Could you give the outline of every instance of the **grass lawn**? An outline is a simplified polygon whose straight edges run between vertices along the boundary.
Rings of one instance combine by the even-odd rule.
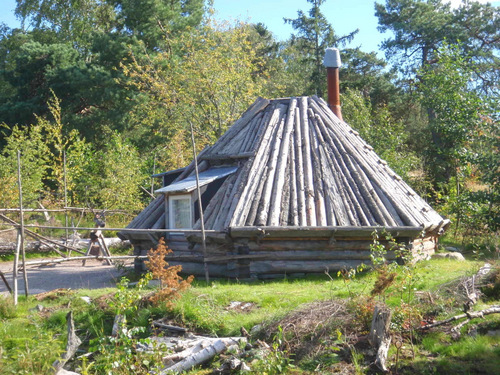
[[[276,332],[279,322],[310,303],[321,301],[350,300],[349,309],[355,314],[367,306],[368,296],[376,279],[376,273],[362,273],[347,281],[332,274],[300,279],[246,282],[219,280],[208,283],[196,280],[171,307],[144,305],[127,313],[129,326],[149,328],[151,320],[166,317],[176,324],[187,326],[194,332],[221,336],[240,335],[241,326],[248,330],[257,325],[262,325],[268,330]],[[81,290],[64,293],[40,301],[31,295],[27,300],[22,297],[16,309],[8,299],[0,299],[0,373],[41,374],[50,372],[53,361],[59,357],[65,346],[66,312],[73,310],[78,334],[84,341],[82,348],[87,351],[99,337],[109,336],[116,309],[116,288],[96,290]],[[490,316],[483,320],[472,322],[463,329],[464,334],[458,341],[452,339],[448,333],[439,330],[412,336],[413,349],[411,355],[405,352],[397,353],[393,346],[388,361],[394,364],[397,355],[399,373],[471,373],[479,373],[478,364],[487,372],[500,368],[500,339],[487,334],[500,328],[500,317]],[[423,316],[431,311],[435,320],[460,313],[461,307],[453,291],[463,277],[474,274],[485,263],[477,261],[458,262],[444,259],[419,262],[407,275],[401,274],[377,301],[384,299],[394,310],[395,336],[408,340],[404,332],[405,316],[401,311],[403,306],[409,306]],[[322,323],[332,325],[326,330],[317,353],[308,355],[292,369],[288,367],[284,373],[313,373],[316,367],[322,373],[336,373],[339,365],[352,366],[354,372],[369,373],[368,359],[347,336],[348,332],[360,332],[356,315],[350,328],[330,321]],[[231,309],[230,304],[236,301],[252,304],[248,310]],[[81,373],[96,374],[101,373],[97,366],[84,366]],[[494,299],[475,307],[482,308],[499,302]],[[470,327],[475,327],[477,333],[474,337],[466,334]],[[422,301],[419,293],[429,296],[433,303]],[[92,298],[90,304],[82,300],[83,296]],[[335,347],[345,348],[337,354]],[[146,331],[138,336],[148,336]],[[129,294],[120,291],[122,297]]]

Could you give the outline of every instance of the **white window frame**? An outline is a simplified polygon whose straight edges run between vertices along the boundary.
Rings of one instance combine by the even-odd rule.
[[[169,229],[180,229],[178,230],[187,229],[192,229],[193,225],[193,220],[192,199],[191,194],[184,194],[180,195],[171,195],[168,197],[168,201],[169,207],[168,205],[169,219]],[[188,228],[174,228],[175,219],[173,202],[177,200],[185,200],[187,199],[189,200],[189,204],[190,210],[189,209],[190,221],[190,227]]]

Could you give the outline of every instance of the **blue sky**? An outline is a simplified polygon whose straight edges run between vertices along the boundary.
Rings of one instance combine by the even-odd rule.
[[[263,22],[278,39],[283,40],[287,39],[293,31],[292,26],[284,24],[283,18],[296,18],[299,9],[305,12],[310,8],[310,4],[305,0],[254,0],[250,1],[234,0],[213,0],[217,19],[233,21],[237,20],[248,21],[256,23]],[[366,52],[375,51],[383,58],[383,54],[379,47],[381,42],[391,35],[387,33],[383,34],[377,31],[377,19],[374,14],[374,0],[327,0],[322,6],[322,12],[334,28],[337,35],[344,35],[358,28],[359,32],[350,47],[359,46]],[[11,27],[18,27],[20,24],[13,13],[16,4],[16,0],[0,0],[0,21]],[[453,5],[457,6],[461,0],[449,0]],[[500,6],[500,1],[492,1],[493,5]],[[386,0],[378,0],[382,4]]]

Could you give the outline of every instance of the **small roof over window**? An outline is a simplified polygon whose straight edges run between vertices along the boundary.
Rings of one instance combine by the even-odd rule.
[[[204,186],[216,180],[227,176],[236,172],[239,167],[233,166],[229,167],[214,167],[199,173],[199,183],[200,187]],[[155,191],[155,193],[187,193],[192,191],[196,189],[197,185],[196,180],[196,176],[192,175],[180,181],[175,182],[167,186],[162,188]]]

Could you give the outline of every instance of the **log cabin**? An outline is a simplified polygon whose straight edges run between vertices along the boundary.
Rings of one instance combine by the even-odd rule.
[[[283,98],[270,100],[258,98],[215,144],[204,149],[187,167],[159,174],[163,187],[155,191],[157,197],[126,227],[134,229],[169,229],[169,232],[120,232],[120,237],[131,240],[136,254],[144,255],[162,236],[173,251],[167,258],[170,264],[181,264],[186,274],[203,275],[206,269],[211,277],[248,278],[269,278],[317,273],[355,267],[362,263],[369,263],[373,231],[385,231],[420,256],[434,252],[438,238],[451,223],[434,210],[382,160],[357,132],[341,119],[338,89],[338,69],[340,61],[337,49],[328,49],[324,59],[328,74],[328,103],[316,96]],[[204,234],[199,234],[203,224]]]

